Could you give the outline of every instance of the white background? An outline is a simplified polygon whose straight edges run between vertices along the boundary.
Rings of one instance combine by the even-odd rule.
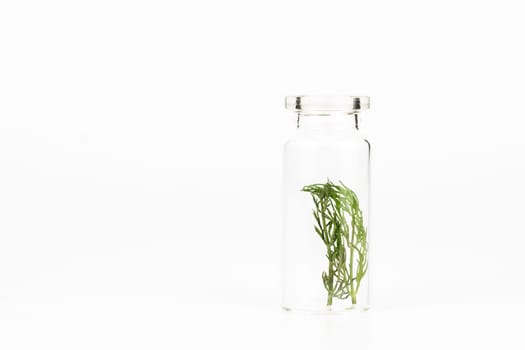
[[[524,160],[525,14],[520,1],[419,1],[118,1],[114,0],[54,1],[3,0],[0,4],[0,349],[325,349],[336,346],[358,349],[524,348],[525,276]],[[280,265],[282,145],[294,127],[294,118],[283,110],[284,95],[300,93],[341,93],[371,95],[373,108],[363,116],[373,149],[372,308],[369,312],[334,317],[290,314],[280,310]]]

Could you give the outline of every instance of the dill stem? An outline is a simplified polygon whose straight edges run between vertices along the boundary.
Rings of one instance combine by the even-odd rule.
[[[351,236],[350,255],[349,259],[350,279],[350,292],[351,296],[352,304],[356,304],[356,291],[354,288],[354,271],[353,267],[354,255],[354,251],[355,229],[353,223],[352,224],[352,232]]]
[[[333,260],[329,258],[328,273],[328,286],[327,290],[328,294],[327,302],[327,306],[331,306],[332,305],[333,293]],[[326,215],[321,215],[322,227],[323,225],[322,230],[324,233],[326,238],[329,239],[329,231],[327,227],[325,216]],[[321,204],[322,212],[326,212],[327,208],[327,204],[323,201]],[[330,246],[331,245],[327,244],[327,251],[329,255],[330,253]]]
[[[329,282],[329,286],[327,302],[327,306],[331,306],[332,305],[333,293],[333,274],[332,269],[333,271],[333,265],[332,260],[330,260],[328,269],[329,273],[328,278]]]

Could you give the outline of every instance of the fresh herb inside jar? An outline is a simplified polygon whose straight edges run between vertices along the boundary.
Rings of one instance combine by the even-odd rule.
[[[314,229],[326,246],[326,256],[328,260],[328,269],[322,273],[322,279],[324,286],[328,293],[326,306],[331,307],[334,298],[343,299],[351,298],[352,304],[356,304],[360,284],[368,269],[367,252],[368,252],[367,231],[363,223],[362,211],[359,207],[359,202],[355,193],[340,181],[337,185],[329,180],[324,184],[314,184],[303,187],[302,191],[311,193],[314,204],[313,215],[315,219]]]

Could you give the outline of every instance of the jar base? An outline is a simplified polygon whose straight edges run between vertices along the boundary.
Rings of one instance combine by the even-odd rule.
[[[298,308],[285,306],[281,306],[282,310],[292,313],[297,313],[319,315],[334,315],[355,312],[364,312],[369,310],[370,306],[353,305],[353,306],[345,308],[333,308],[316,309]]]

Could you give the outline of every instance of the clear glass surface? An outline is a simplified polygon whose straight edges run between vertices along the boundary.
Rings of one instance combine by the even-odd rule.
[[[368,244],[370,143],[358,131],[359,111],[319,111],[307,113],[298,111],[298,128],[293,138],[286,143],[284,153],[284,224],[283,247],[283,292],[282,306],[288,310],[301,310],[314,312],[367,309],[369,304],[369,248]]]

